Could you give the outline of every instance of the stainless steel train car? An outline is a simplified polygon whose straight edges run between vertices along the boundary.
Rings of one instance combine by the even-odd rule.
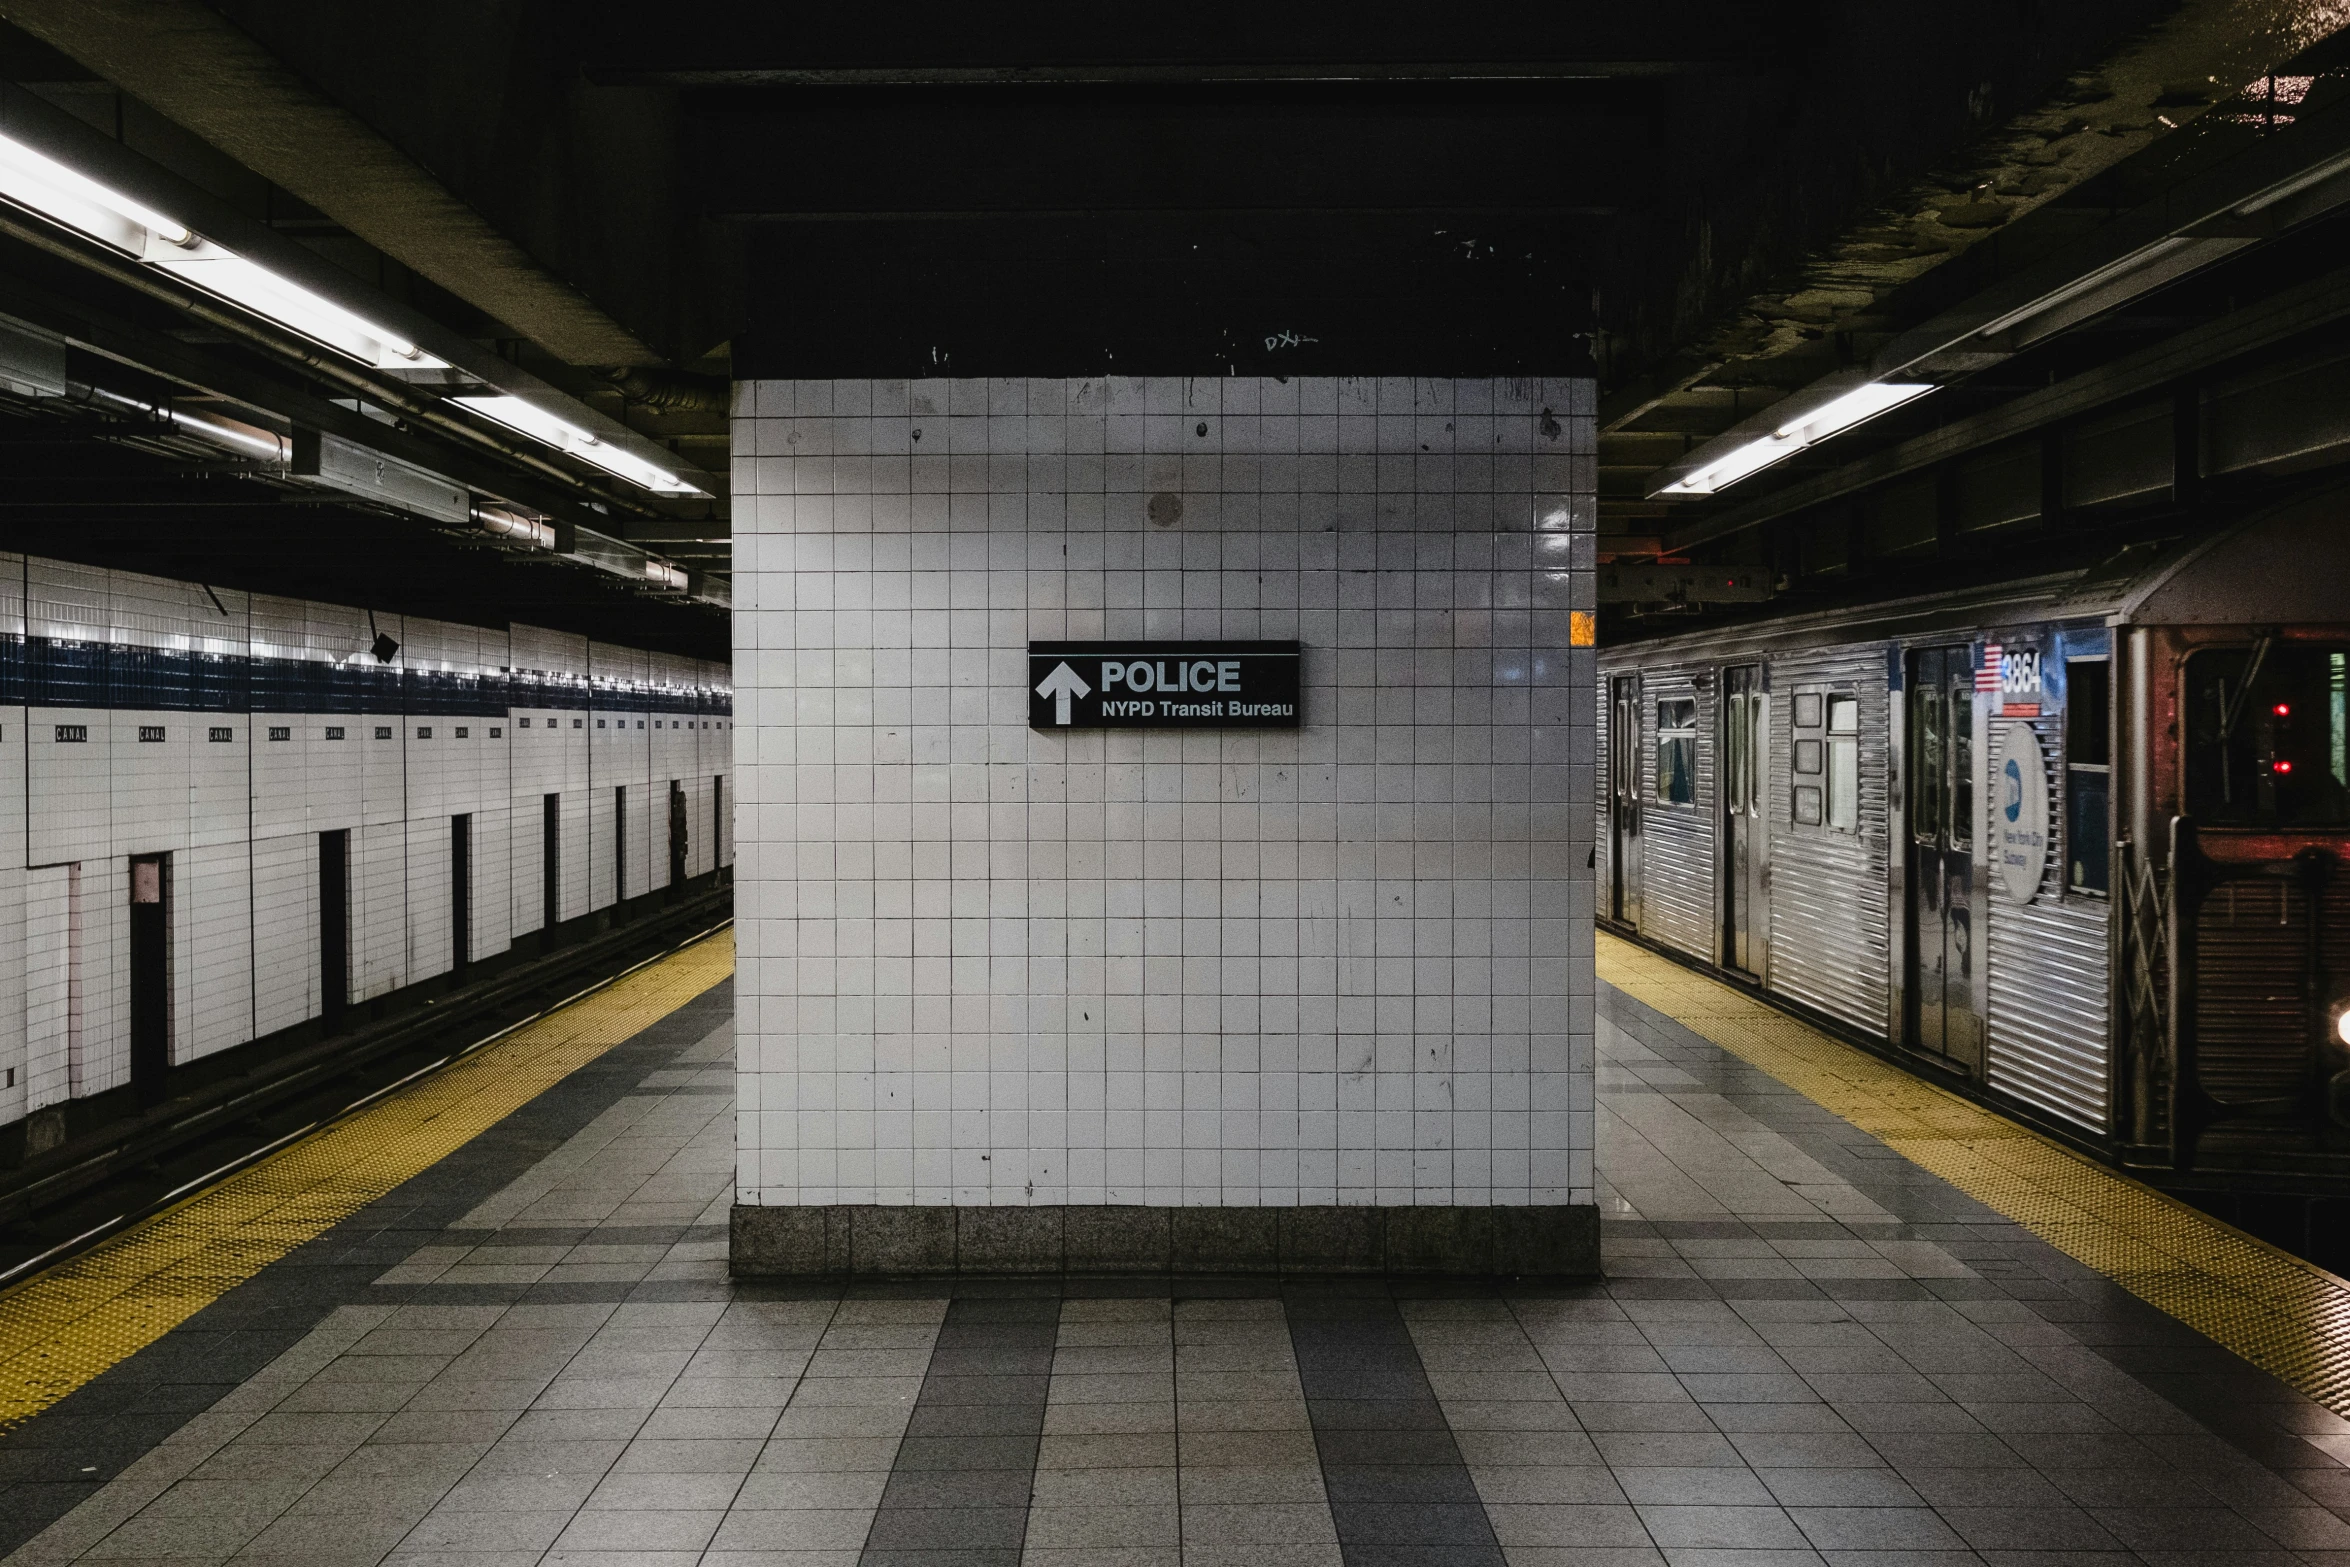
[[[2285,1191],[2350,1175],[2350,490],[2281,507],[2193,544],[2138,547],[2100,566],[1841,612],[1809,613],[1602,649],[1598,867],[1601,922],[1719,972],[2122,1163],[2156,1172],[2252,1174]]]

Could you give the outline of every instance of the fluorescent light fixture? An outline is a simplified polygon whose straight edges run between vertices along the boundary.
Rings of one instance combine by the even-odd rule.
[[[1995,337],[2013,327],[2150,266],[2195,241],[2183,236],[2173,236],[2158,240],[2090,272],[2057,289],[1999,317],[1979,329],[1977,336]]]
[[[483,417],[531,437],[580,460],[655,493],[670,495],[703,495],[708,493],[634,454],[617,447],[522,398],[509,395],[458,396],[449,400]]]
[[[664,561],[648,558],[644,565],[644,574],[650,584],[660,589],[683,592],[688,588],[688,574],[684,569]]]
[[[1933,384],[1871,382],[1844,394],[1825,405],[1782,425],[1776,433],[1777,437],[1800,439],[1807,445],[1819,442],[1934,390]]]
[[[197,235],[186,226],[13,139],[0,136],[0,196],[372,367],[434,369],[447,367],[414,344],[217,243]]]
[[[1770,434],[1750,440],[1712,462],[1660,488],[1655,494],[1713,494],[1797,453],[1936,389],[1931,383],[1870,382],[1845,393],[1807,413],[1792,418]]]
[[[2236,206],[2234,212],[2241,216],[2249,216],[2310,189],[2350,170],[2350,153],[2343,153],[2322,161],[2299,174],[2264,190]]]
[[[486,418],[562,450],[601,444],[596,436],[521,398],[507,395],[456,396],[450,400]]]
[[[1700,471],[1687,475],[1667,486],[1662,493],[1710,494],[1737,482],[1801,450],[1801,445],[1776,435],[1757,438],[1737,448]]]
[[[330,301],[209,240],[199,238],[174,253],[149,257],[151,265],[365,363],[381,368],[415,368],[440,366],[415,344],[361,318]]]
[[[0,195],[135,255],[143,253],[150,237],[167,245],[182,245],[194,236],[179,223],[11,138],[0,137]]]

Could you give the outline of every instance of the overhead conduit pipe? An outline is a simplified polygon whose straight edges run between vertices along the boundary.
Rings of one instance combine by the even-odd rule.
[[[155,423],[216,445],[263,464],[284,470],[293,460],[295,442],[286,435],[217,414],[154,402],[89,382],[67,382],[67,398],[82,405]],[[553,551],[557,544],[555,525],[506,505],[476,500],[468,509],[472,523],[490,537],[534,550]]]
[[[67,398],[82,405],[159,424],[227,449],[253,460],[283,468],[291,457],[291,444],[288,438],[265,428],[222,416],[180,408],[167,403],[158,403],[90,383],[75,381],[67,382]]]
[[[646,518],[659,518],[663,514],[587,484],[577,475],[515,443],[441,410],[433,400],[419,397],[396,381],[382,380],[293,334],[221,305],[199,291],[174,286],[152,271],[75,243],[49,227],[27,222],[0,208],[0,233],[98,272],[123,285],[253,343],[275,356],[296,362],[390,410],[551,479],[585,503]]]
[[[554,525],[544,520],[528,517],[504,507],[477,503],[472,509],[473,520],[484,532],[496,537],[523,544],[535,549],[551,551],[557,546]]]

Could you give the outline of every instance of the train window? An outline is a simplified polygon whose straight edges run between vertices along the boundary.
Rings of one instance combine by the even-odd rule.
[[[1948,705],[1938,677],[1930,681],[1922,672],[1911,680],[1908,694],[1909,710],[1908,736],[1910,788],[1909,830],[1919,844],[1939,844],[1944,824],[1944,790],[1948,781],[1947,730]],[[1920,654],[1921,661],[1932,655]]]
[[[1742,692],[1730,692],[1724,696],[1724,742],[1721,768],[1724,808],[1731,813],[1743,812],[1747,805],[1747,784],[1745,762],[1750,752],[1750,723],[1748,702]]]
[[[1660,803],[1694,805],[1696,797],[1695,775],[1697,762],[1696,703],[1693,699],[1676,699],[1657,702],[1657,752],[1656,797]]]
[[[2066,765],[2064,842],[2067,850],[2067,886],[2073,892],[2102,897],[2109,893],[2110,703],[2110,662],[2105,659],[2080,659],[2067,662],[2067,692],[2064,717]]]
[[[1832,695],[1827,699],[1828,763],[1827,826],[1833,831],[1858,832],[1859,759],[1858,754],[1858,697],[1851,695]]]
[[[1818,786],[1800,785],[1794,789],[1793,812],[1795,824],[1807,826],[1820,826],[1823,820],[1822,791]]]
[[[1955,691],[1951,697],[1950,731],[1951,768],[1947,806],[1949,814],[1948,838],[1951,848],[1962,851],[1971,849],[1975,822],[1973,731],[1970,699]]]
[[[2110,764],[2110,664],[2106,659],[2073,659],[2066,663],[2068,692],[2065,711],[2067,765],[2105,767]]]
[[[1794,746],[1794,769],[1797,774],[1814,775],[1821,773],[1824,767],[1824,754],[1823,743],[1820,739],[1802,738],[1796,740]]]
[[[2271,635],[2246,648],[2204,650],[2191,655],[2185,666],[2185,802],[2188,816],[2214,825],[2340,825],[2350,818],[2350,651],[2284,642]]]
[[[1794,699],[1793,723],[1799,728],[1819,728],[1822,722],[1822,695],[1816,692],[1797,693]]]

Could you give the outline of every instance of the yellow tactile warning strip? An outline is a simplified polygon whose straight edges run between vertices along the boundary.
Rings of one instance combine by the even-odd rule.
[[[0,1294],[0,1431],[20,1423],[160,1337],[233,1287],[447,1156],[549,1087],[726,979],[734,969],[734,942],[729,929],[646,965],[316,1132],[93,1249]]]
[[[2291,1256],[1729,987],[1625,941],[1601,934],[1598,945],[1599,977],[1806,1096],[2062,1251],[2332,1410],[2350,1417],[2350,1282]]]

